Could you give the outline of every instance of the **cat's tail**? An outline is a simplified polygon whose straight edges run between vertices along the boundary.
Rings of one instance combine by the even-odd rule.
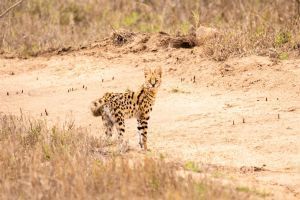
[[[103,111],[103,109],[105,102],[103,98],[99,98],[101,99],[98,99],[92,102],[90,106],[91,111],[92,113],[95,117],[100,116],[102,115]]]

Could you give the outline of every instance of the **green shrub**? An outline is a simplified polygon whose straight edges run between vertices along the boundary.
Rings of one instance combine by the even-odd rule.
[[[291,38],[291,33],[287,32],[279,32],[275,37],[275,45],[277,46],[281,46],[286,43],[290,42]]]

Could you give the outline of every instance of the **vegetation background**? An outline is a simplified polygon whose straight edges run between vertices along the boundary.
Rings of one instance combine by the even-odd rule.
[[[22,56],[35,56],[44,51],[70,46],[77,46],[86,45],[109,36],[113,30],[124,29],[136,32],[156,32],[163,31],[173,35],[184,34],[189,34],[192,29],[197,29],[200,25],[216,28],[221,34],[203,46],[226,56],[242,56],[248,54],[270,55],[274,51],[278,59],[287,59],[291,56],[299,56],[300,44],[300,0],[189,0],[141,0],[137,1],[121,0],[24,0],[21,4],[0,19],[0,54],[10,53]],[[82,199],[86,198],[101,199],[139,198],[158,199],[243,199],[250,197],[240,193],[249,189],[224,187],[219,184],[213,183],[206,179],[195,180],[187,173],[180,172],[198,172],[202,170],[194,163],[181,164],[168,162],[162,156],[158,158],[147,154],[137,157],[128,154],[124,155],[117,149],[112,148],[111,142],[100,138],[95,138],[85,129],[75,127],[73,123],[68,123],[61,125],[50,126],[44,121],[31,119],[21,115],[17,117],[0,114],[0,199]],[[0,14],[13,4],[15,0],[0,0]],[[255,192],[260,197],[264,197],[268,194]]]
[[[124,199],[197,199],[218,198],[227,199],[248,197],[238,188],[223,187],[204,178],[196,182],[189,174],[179,173],[184,169],[192,171],[199,171],[199,167],[193,163],[188,163],[184,166],[171,162],[166,162],[163,156],[156,158],[150,155],[144,157],[125,155],[119,151],[119,148],[112,148],[111,141],[91,136],[87,129],[76,127],[72,121],[67,122],[62,125],[49,126],[45,120],[35,120],[22,115],[18,117],[0,114],[0,121],[0,199]],[[258,192],[259,196],[264,195]]]
[[[130,31],[151,32],[165,31],[171,34],[179,33],[187,34],[192,26],[196,28],[201,25],[218,28],[223,34],[209,45],[227,52],[229,54],[243,54],[248,53],[267,54],[268,48],[274,48],[282,59],[288,58],[289,51],[300,48],[300,21],[300,0],[216,0],[212,1],[206,0],[168,0],[164,1],[154,0],[141,0],[137,1],[117,0],[66,0],[62,1],[54,0],[26,0],[0,20],[0,51],[34,56],[41,51],[63,47],[84,45],[107,36],[115,29],[123,28]],[[10,0],[0,0],[0,12],[2,12],[16,1]]]

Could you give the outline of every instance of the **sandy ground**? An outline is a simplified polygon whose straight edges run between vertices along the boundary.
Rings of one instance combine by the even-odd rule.
[[[238,187],[249,187],[255,198],[263,197],[262,193],[267,194],[267,198],[276,199],[300,199],[300,60],[273,61],[266,57],[252,56],[244,58],[232,58],[225,62],[215,62],[201,56],[201,49],[187,50],[180,50],[169,49],[152,52],[129,53],[111,52],[107,49],[95,48],[91,50],[83,50],[59,55],[38,57],[25,60],[0,58],[0,112],[7,114],[19,114],[21,109],[24,114],[39,118],[46,118],[51,124],[68,120],[74,120],[77,125],[89,127],[91,134],[103,135],[101,119],[92,117],[89,108],[90,102],[107,91],[122,92],[128,88],[136,90],[143,81],[143,67],[161,65],[163,69],[163,82],[150,120],[149,145],[153,154],[162,154],[174,161],[183,162],[192,161],[198,163],[203,167],[212,166],[210,175],[225,184],[232,184]],[[138,152],[135,119],[127,120],[126,129],[126,136],[133,152]],[[45,116],[45,108],[49,115]]]

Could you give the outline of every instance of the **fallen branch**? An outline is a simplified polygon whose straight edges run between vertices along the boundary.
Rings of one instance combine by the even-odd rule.
[[[4,17],[7,13],[20,4],[25,0],[21,0],[17,2],[6,10],[1,14],[0,13],[0,18]]]

